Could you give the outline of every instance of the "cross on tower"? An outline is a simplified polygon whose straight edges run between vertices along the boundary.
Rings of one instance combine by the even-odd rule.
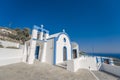
[[[65,33],[65,29],[63,29],[64,34]]]
[[[44,25],[42,23],[41,25],[41,29],[43,29]]]

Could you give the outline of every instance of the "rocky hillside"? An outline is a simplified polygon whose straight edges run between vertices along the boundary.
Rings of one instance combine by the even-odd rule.
[[[23,44],[24,44],[24,42],[30,39],[30,29],[29,28],[25,28],[21,29],[19,28],[11,29],[7,27],[4,27],[0,26],[0,40],[4,40],[13,42],[17,42]]]

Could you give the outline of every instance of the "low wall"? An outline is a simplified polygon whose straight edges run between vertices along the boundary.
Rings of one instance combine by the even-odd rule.
[[[91,57],[85,56],[87,57],[81,57],[76,59],[70,60],[67,62],[67,70],[72,71],[70,72],[75,72],[79,69],[87,69],[94,70],[98,70],[96,61],[96,57]]]
[[[20,44],[18,43],[13,42],[5,41],[0,40],[0,45],[1,43],[4,47],[8,47],[11,46],[19,48],[20,46]]]
[[[22,61],[22,57],[23,49],[10,49],[4,48],[0,48],[0,66],[11,64],[21,62]]]
[[[77,59],[67,61],[67,70],[72,72],[76,72],[80,67],[80,63],[79,65],[80,61],[79,63],[80,59],[81,58],[77,58]]]
[[[82,59],[80,61],[80,68],[88,69],[93,70],[97,70],[97,68],[96,57],[82,57]]]
[[[120,66],[115,66],[114,64],[114,66],[103,63],[101,66],[100,70],[107,72],[120,77]]]

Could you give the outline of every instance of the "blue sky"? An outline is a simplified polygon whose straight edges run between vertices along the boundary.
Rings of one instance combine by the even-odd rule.
[[[115,52],[119,53],[120,51],[120,0],[0,0],[0,26],[8,26],[10,22],[11,23],[12,23],[11,27],[13,28],[18,27],[25,28],[23,27],[28,27],[32,29],[33,25],[35,24],[37,25],[44,24],[45,28],[49,30],[51,34],[62,31],[64,28],[69,35],[72,41],[75,41],[79,43],[80,47],[80,49],[87,52],[91,52],[93,47],[95,50],[95,52]]]

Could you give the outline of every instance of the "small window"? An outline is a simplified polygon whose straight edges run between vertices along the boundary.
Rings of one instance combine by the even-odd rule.
[[[66,42],[66,38],[64,38],[64,42]]]
[[[38,40],[40,36],[39,35],[41,34],[37,34],[37,38]]]

